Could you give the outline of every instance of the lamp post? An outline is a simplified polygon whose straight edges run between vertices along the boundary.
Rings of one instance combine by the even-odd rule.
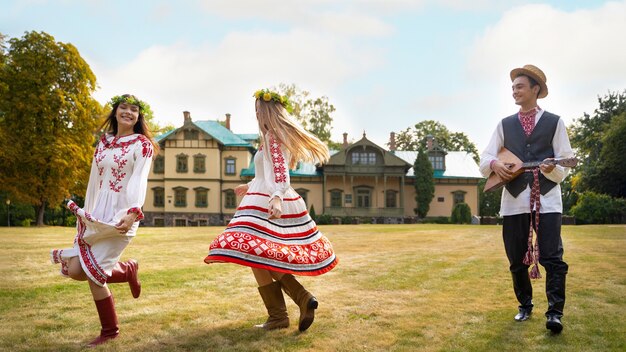
[[[10,203],[11,203],[10,199],[7,198],[6,202],[7,208],[7,226],[10,227]]]

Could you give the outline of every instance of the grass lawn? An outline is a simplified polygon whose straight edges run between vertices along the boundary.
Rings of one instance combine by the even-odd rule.
[[[545,327],[545,279],[535,280],[535,313],[529,321],[518,323],[512,319],[517,310],[499,226],[415,225],[340,225],[319,227],[333,243],[341,263],[331,272],[319,277],[305,277],[300,280],[320,301],[315,320],[308,332],[297,333],[298,308],[286,297],[292,324],[288,329],[268,332],[251,327],[266,320],[266,312],[249,268],[231,264],[203,264],[209,243],[224,228],[141,228],[122,258],[138,258],[143,289],[140,299],[133,299],[126,284],[111,284],[116,303],[121,333],[119,338],[94,350],[119,351],[560,351],[626,351],[626,226],[564,226],[563,231],[565,259],[569,266],[563,334],[553,336]],[[100,326],[87,284],[58,276],[58,266],[49,264],[49,249],[70,247],[73,240],[73,229],[53,227],[0,229],[0,351],[77,351],[98,334]]]

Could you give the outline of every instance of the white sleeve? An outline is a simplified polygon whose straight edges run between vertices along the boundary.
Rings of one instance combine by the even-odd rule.
[[[504,144],[502,121],[500,121],[492,135],[491,139],[489,143],[481,155],[480,160],[479,170],[481,174],[485,177],[489,177],[492,171],[491,168],[491,160],[497,160],[497,156],[500,150]]]
[[[87,188],[85,198],[83,209],[89,213],[93,212],[95,206],[95,202],[97,198],[97,193],[100,187],[99,183],[99,171],[98,166],[96,161],[98,153],[101,149],[101,142],[98,142],[92,158],[92,162],[90,174]]]
[[[289,158],[289,153],[285,146],[271,134],[268,134],[266,139],[267,141],[264,147],[267,148],[263,155],[264,167],[264,177],[267,185],[271,193],[270,200],[277,196],[282,200],[286,191],[290,188],[290,180],[288,164]]]
[[[127,191],[126,195],[129,208],[126,213],[136,212],[138,216],[136,222],[144,218],[141,209],[144,203],[147,190],[147,184],[152,162],[153,150],[151,142],[146,138],[141,138],[141,145],[137,143],[133,154],[134,162],[132,174],[127,186]]]
[[[552,144],[555,159],[571,158],[574,154],[572,149],[570,143],[564,121],[559,118],[558,124],[555,133]],[[569,174],[570,168],[558,165],[549,173],[545,173],[544,176],[555,183],[561,183],[567,176]]]

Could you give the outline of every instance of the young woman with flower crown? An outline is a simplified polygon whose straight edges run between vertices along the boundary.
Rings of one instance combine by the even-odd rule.
[[[111,102],[112,110],[102,127],[107,133],[103,134],[98,143],[93,156],[90,176],[86,194],[84,207],[80,208],[72,201],[68,202],[68,208],[77,216],[77,232],[72,248],[51,251],[52,263],[61,264],[61,274],[76,280],[88,282],[97,310],[102,327],[100,335],[87,345],[92,348],[118,336],[119,332],[117,318],[113,298],[106,283],[115,283],[128,282],[134,299],[140,296],[141,288],[137,275],[138,263],[134,260],[119,262],[122,253],[135,235],[143,215],[141,208],[144,202],[152,157],[158,153],[158,146],[153,140],[147,126],[144,115],[147,105],[132,95],[114,96]]]
[[[255,326],[269,330],[289,327],[289,320],[282,289],[299,306],[300,314],[298,327],[300,331],[308,330],[314,319],[314,312],[318,305],[317,299],[297,281],[294,275],[315,276],[326,273],[336,266],[337,260],[330,241],[320,233],[307,211],[305,202],[290,185],[289,168],[295,168],[299,161],[322,163],[329,159],[329,149],[317,138],[296,124],[289,116],[290,103],[287,98],[268,90],[260,90],[255,93],[256,114],[261,134],[261,145],[254,158],[255,176],[249,183],[237,186],[234,191],[240,196],[244,196],[235,214],[224,232],[211,242],[209,253],[204,261],[208,264],[216,262],[229,262],[251,267],[258,286],[258,290],[269,314],[266,323]]]

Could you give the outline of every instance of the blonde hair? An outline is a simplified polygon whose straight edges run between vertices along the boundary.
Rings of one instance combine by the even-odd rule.
[[[261,99],[256,99],[256,112],[259,125],[261,132],[261,142],[265,144],[264,132],[268,131],[283,144],[290,151],[289,169],[295,169],[299,160],[302,161],[322,164],[328,161],[330,157],[328,147],[318,138],[304,129],[292,119],[282,104],[272,100],[268,101]]]

